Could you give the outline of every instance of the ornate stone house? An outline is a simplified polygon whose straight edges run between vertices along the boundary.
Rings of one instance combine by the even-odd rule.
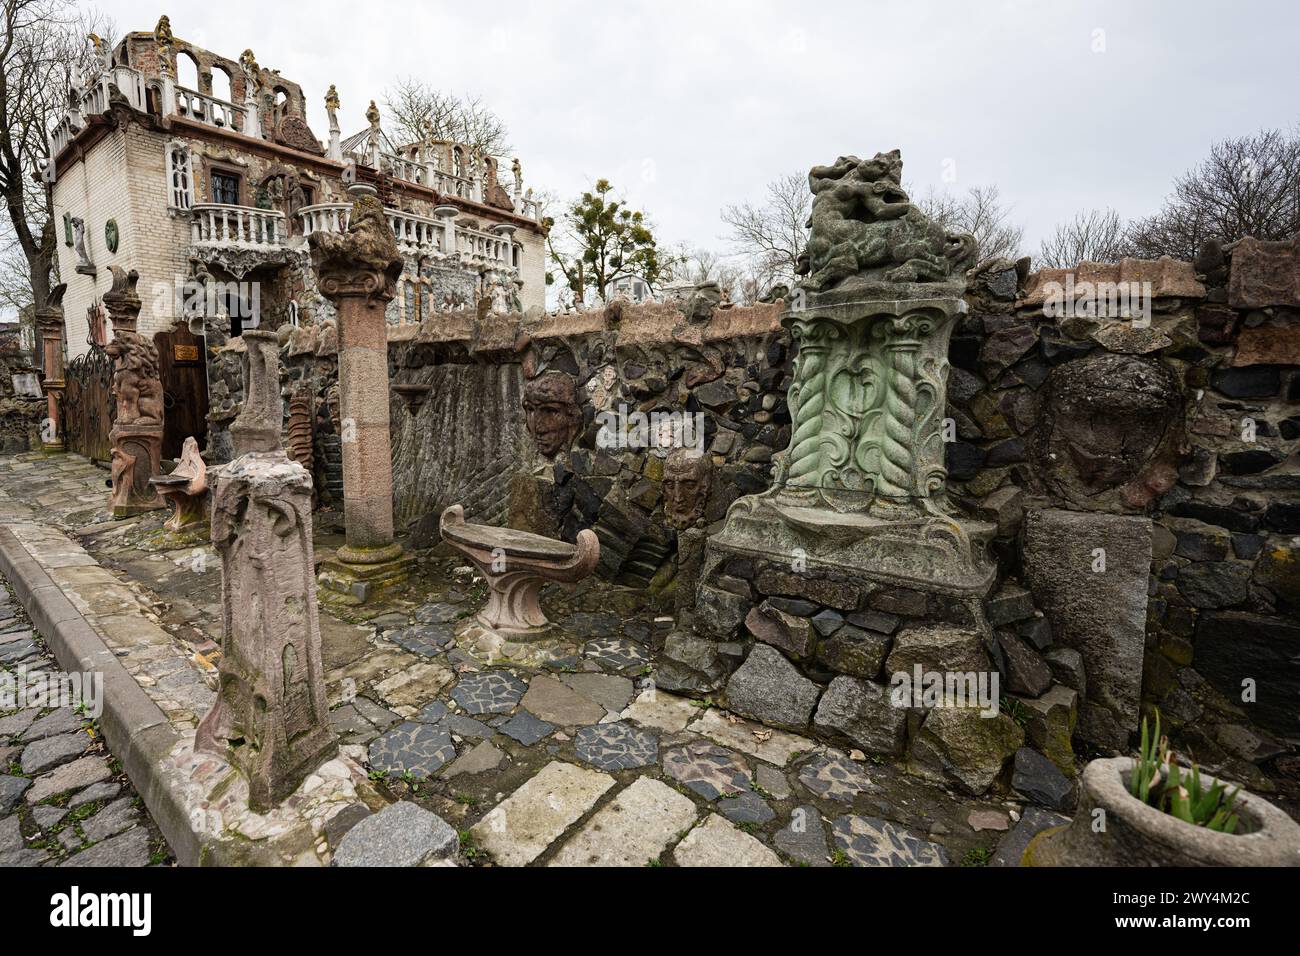
[[[233,61],[175,37],[165,16],[154,31],[129,33],[113,48],[98,46],[98,67],[91,76],[77,77],[66,109],[49,133],[55,215],[59,222],[59,275],[68,286],[64,302],[68,359],[86,352],[104,318],[99,300],[110,285],[109,265],[139,270],[142,307],[138,330],[149,335],[186,326],[213,346],[249,327],[320,324],[333,317],[331,305],[315,289],[306,236],[347,226],[347,184],[355,179],[376,185],[405,259],[399,294],[388,309],[390,323],[412,323],[449,308],[527,309],[544,305],[544,226],[513,161],[511,179],[501,179],[498,159],[450,142],[395,144],[385,134],[372,101],[363,131],[345,139],[339,134],[339,97],[332,86],[325,97],[330,123],[328,139],[321,143],[306,122],[306,95],[297,83],[258,65],[250,49]]]

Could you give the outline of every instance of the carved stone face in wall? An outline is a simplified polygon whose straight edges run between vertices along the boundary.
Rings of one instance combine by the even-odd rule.
[[[1181,401],[1179,385],[1173,373],[1158,362],[1125,355],[1105,354],[1060,366],[1052,371],[1045,386],[1046,397],[1035,445],[1036,466],[1048,490],[1080,505],[1104,505],[1103,499],[1116,491],[1124,505],[1139,509],[1171,486],[1180,442]]]
[[[523,403],[528,430],[541,454],[547,458],[554,458],[557,454],[570,448],[581,424],[581,414],[575,399],[575,379],[571,375],[561,372],[547,372],[525,384]]]
[[[676,448],[665,459],[662,485],[665,517],[669,525],[679,530],[693,526],[703,515],[710,490],[712,465],[708,456],[687,448]]]

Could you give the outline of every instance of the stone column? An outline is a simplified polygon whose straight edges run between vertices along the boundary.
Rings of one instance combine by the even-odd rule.
[[[157,349],[153,342],[135,331],[142,302],[136,292],[138,273],[112,266],[113,284],[102,297],[112,322],[114,337],[105,350],[115,363],[112,391],[116,406],[116,419],[109,436],[112,450],[110,507],[115,518],[129,516],[166,506],[148,480],[159,473],[163,428],[163,394]]]
[[[341,437],[342,441],[346,543],[332,560],[323,563],[320,581],[324,586],[360,604],[375,590],[399,583],[407,576],[412,559],[395,543],[393,530],[386,305],[394,297],[403,262],[394,235],[372,186],[355,184],[349,188],[354,200],[347,230],[343,234],[315,233],[309,237],[319,290],[335,304],[338,314]]]
[[[43,386],[47,396],[49,423],[43,431],[43,448],[48,454],[66,451],[61,428],[61,396],[65,387],[63,338],[64,332],[64,315],[61,302],[66,289],[66,284],[60,284],[50,291],[45,307],[37,312],[36,319],[43,351]]]
[[[218,699],[198,728],[194,747],[226,758],[248,778],[250,807],[264,813],[295,792],[307,775],[337,753],[337,740],[328,725],[315,580],[311,513],[312,477],[302,466],[288,458],[280,444],[281,411],[277,336],[270,331],[248,331],[243,334],[244,404],[231,429],[237,458],[216,471],[212,508],[212,540],[222,562],[223,635]]]

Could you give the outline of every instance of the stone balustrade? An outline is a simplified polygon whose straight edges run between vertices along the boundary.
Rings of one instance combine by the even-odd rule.
[[[192,239],[194,245],[202,247],[261,249],[273,249],[285,245],[287,233],[283,212],[241,206],[209,203],[193,206]]]
[[[214,97],[181,87],[176,87],[176,108],[178,115],[220,128],[238,132],[243,130],[244,109],[233,104]]]
[[[507,236],[462,226],[449,219],[431,218],[387,207],[384,214],[403,253],[444,254],[456,253],[471,261],[504,269],[515,268],[511,239]],[[298,210],[301,232],[305,237],[317,232],[337,233],[347,229],[351,206],[345,203],[309,205]]]
[[[119,66],[96,74],[86,81],[83,87],[75,95],[75,101],[64,112],[48,132],[52,155],[57,155],[85,124],[87,117],[106,113],[110,105],[110,88],[116,86],[131,106],[137,109],[144,109],[145,99],[144,78],[138,70]]]

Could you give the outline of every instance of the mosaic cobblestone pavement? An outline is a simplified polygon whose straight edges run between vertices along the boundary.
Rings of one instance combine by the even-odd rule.
[[[483,583],[461,564],[421,552],[411,585],[382,603],[351,610],[322,605],[320,618],[332,728],[392,798],[416,801],[461,832],[464,861],[472,865],[697,865],[725,852],[729,865],[858,866],[948,864],[985,858],[998,836],[973,831],[966,819],[975,809],[1017,813],[1016,803],[958,798],[893,767],[864,762],[811,739],[777,734],[706,705],[654,689],[651,661],[668,632],[667,611],[645,593],[589,579],[570,593],[546,588],[542,605],[571,649],[538,667],[487,665],[457,644],[457,633],[483,604]],[[105,472],[72,454],[53,459],[21,455],[0,459],[0,518],[43,522],[73,537],[103,566],[131,588],[175,643],[211,663],[220,656],[219,564],[203,539],[178,539],[161,530],[165,512],[112,521],[103,510]],[[110,837],[129,787],[91,744],[89,753],[101,768],[60,794],[28,804],[33,781],[87,765],[51,743],[52,770],[20,774],[29,716],[0,711],[1,766],[0,862],[57,862],[72,854],[58,834],[73,830],[80,854],[93,851],[134,830],[132,863],[160,862],[167,854],[146,816]],[[0,612],[0,667],[31,657],[16,615]],[[196,687],[167,710],[174,722],[197,722],[211,702],[211,691]],[[318,557],[343,543],[337,516],[319,512],[315,519]],[[36,732],[65,735],[54,718]],[[85,825],[104,814],[101,829]]]

